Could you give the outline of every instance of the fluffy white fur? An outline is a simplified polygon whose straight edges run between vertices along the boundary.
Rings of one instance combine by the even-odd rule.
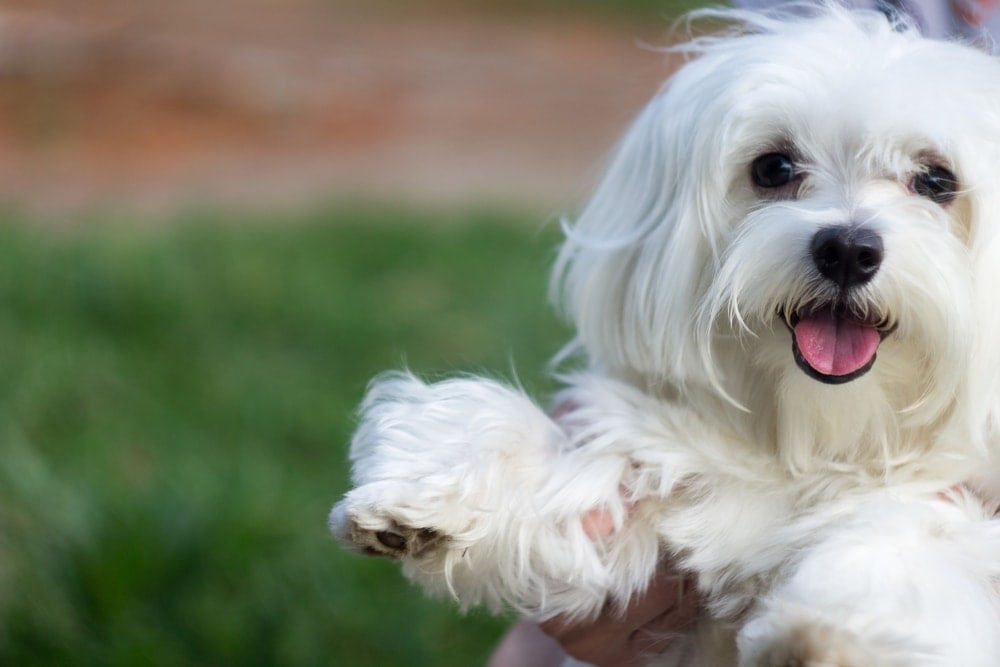
[[[806,18],[719,11],[738,27],[726,35],[697,39],[682,48],[697,56],[680,69],[628,130],[594,196],[568,233],[554,272],[553,289],[575,325],[587,369],[567,377],[558,424],[517,389],[473,376],[428,385],[408,374],[386,375],[372,385],[351,450],[355,486],[331,512],[331,529],[348,548],[401,558],[407,577],[466,606],[511,607],[533,618],[594,616],[609,600],[622,605],[645,588],[659,560],[668,554],[696,573],[709,610],[694,632],[654,661],[663,665],[1000,666],[1000,527],[982,498],[995,496],[1000,323],[1000,62],[969,46],[928,40],[876,13],[851,13],[829,6]],[[843,385],[820,383],[795,364],[786,318],[811,304],[836,301],[896,328],[882,342],[871,371]],[[835,226],[864,226],[882,237],[885,258],[869,283],[842,290],[819,274],[809,249],[815,232]],[[770,192],[753,183],[751,163],[771,151],[794,155],[801,179],[793,190]],[[953,201],[937,203],[915,191],[914,179],[932,164],[949,168],[961,186]],[[589,539],[580,519],[594,509],[611,513],[616,530],[604,539]]]

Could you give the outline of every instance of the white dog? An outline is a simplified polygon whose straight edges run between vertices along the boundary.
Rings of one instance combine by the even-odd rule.
[[[727,35],[697,39],[682,48],[699,56],[680,69],[628,130],[592,200],[567,233],[552,283],[576,326],[587,369],[567,377],[555,420],[517,390],[486,379],[462,378],[429,385],[403,373],[382,377],[371,387],[351,449],[356,487],[331,511],[331,530],[353,549],[402,559],[405,574],[435,594],[451,594],[463,606],[508,607],[535,618],[591,616],[644,590],[661,558],[670,555],[695,574],[708,606],[705,619],[655,665],[1000,666],[1000,527],[986,498],[997,497],[1000,399],[1000,61],[969,46],[929,40],[877,13],[851,13],[828,5],[808,17],[712,12],[740,26]],[[609,536],[591,538],[582,519],[597,511],[614,522]]]

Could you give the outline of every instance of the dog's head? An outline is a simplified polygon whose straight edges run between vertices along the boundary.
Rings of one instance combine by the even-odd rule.
[[[879,14],[824,8],[806,19],[725,12],[741,23],[738,32],[697,40],[684,47],[698,56],[680,68],[627,132],[592,200],[571,228],[557,264],[555,283],[578,330],[580,344],[597,364],[623,376],[708,393],[758,413],[802,411],[812,424],[820,411],[855,420],[870,432],[872,418],[884,422],[882,438],[907,438],[884,427],[889,422],[939,430],[961,424],[963,437],[980,438],[994,408],[1000,355],[1000,61],[972,47],[926,39]]]

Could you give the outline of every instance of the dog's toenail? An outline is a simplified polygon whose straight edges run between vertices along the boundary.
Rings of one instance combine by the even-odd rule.
[[[381,544],[390,549],[396,550],[400,550],[404,549],[406,545],[406,541],[404,537],[395,533],[387,531],[380,531],[375,534],[375,536]]]
[[[430,528],[424,528],[419,531],[418,535],[421,540],[426,541],[430,541],[438,537],[439,533],[435,530]]]

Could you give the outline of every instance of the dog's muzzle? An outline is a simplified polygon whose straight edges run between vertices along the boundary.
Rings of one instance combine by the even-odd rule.
[[[894,330],[895,325],[884,319],[876,321],[860,315],[845,305],[850,299],[842,298],[831,304],[814,303],[790,313],[783,313],[783,318],[791,331],[794,357],[799,367],[811,377],[827,384],[843,384],[862,376],[873,367],[881,341]],[[854,226],[836,226],[818,230],[811,242],[810,251],[815,267],[822,277],[836,285],[840,294],[845,296],[869,282],[879,270],[884,256],[883,244],[880,236],[871,229]]]

